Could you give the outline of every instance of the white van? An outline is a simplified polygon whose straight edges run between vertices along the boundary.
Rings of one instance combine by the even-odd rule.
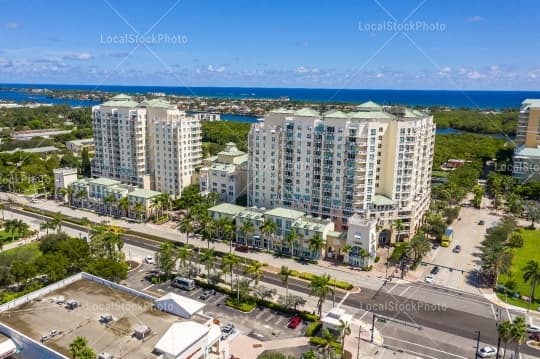
[[[194,280],[182,277],[176,277],[171,281],[171,286],[182,289],[190,291],[194,289],[195,289],[195,282]]]

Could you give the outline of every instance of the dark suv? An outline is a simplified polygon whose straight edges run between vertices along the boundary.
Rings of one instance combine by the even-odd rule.
[[[440,269],[440,267],[438,266],[436,266],[431,269],[431,274],[435,275],[439,273]]]

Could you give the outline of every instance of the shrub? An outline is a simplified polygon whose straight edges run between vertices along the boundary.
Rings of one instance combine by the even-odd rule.
[[[346,290],[350,290],[354,287],[353,286],[351,283],[344,281],[340,281],[331,280],[330,283],[330,285],[334,285],[334,281],[335,281],[335,286],[338,288]]]
[[[299,278],[302,279],[309,281],[310,281],[316,276],[312,274],[307,272],[302,272],[299,274]]]
[[[322,323],[319,321],[314,321],[316,322],[312,322],[306,329],[306,331],[305,335],[309,337],[315,336],[318,333],[322,326]]]
[[[380,256],[376,256],[374,260],[375,263],[378,263],[380,260]]]
[[[303,311],[303,312],[298,313],[302,318],[308,321],[315,321],[319,320],[318,316],[315,314],[310,313],[306,312]]]
[[[310,344],[317,346],[323,346],[327,344],[327,340],[323,338],[317,337],[311,337],[309,341]]]
[[[507,280],[505,284],[506,288],[507,289],[511,292],[512,292],[516,289],[517,285],[517,284],[514,280],[510,279],[508,280]]]
[[[226,301],[226,305],[230,307],[234,308],[243,312],[250,312],[256,307],[256,303],[254,302],[243,302],[237,303],[237,301],[232,299],[227,299]]]

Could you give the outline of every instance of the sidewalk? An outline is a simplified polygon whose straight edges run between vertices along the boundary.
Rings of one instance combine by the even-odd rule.
[[[489,292],[491,293],[483,293],[484,297],[490,301],[494,304],[506,309],[507,309],[522,313],[526,315],[531,315],[536,317],[540,319],[540,313],[532,307],[530,311],[525,308],[520,307],[505,303],[504,301],[500,300],[494,292]]]

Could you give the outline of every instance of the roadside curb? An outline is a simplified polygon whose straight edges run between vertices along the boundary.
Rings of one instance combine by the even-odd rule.
[[[524,308],[515,306],[510,304],[508,304],[499,299],[495,294],[488,293],[488,294],[484,293],[483,296],[492,303],[506,309],[510,309],[518,312],[534,316],[540,318],[540,313],[534,310],[528,310]]]

